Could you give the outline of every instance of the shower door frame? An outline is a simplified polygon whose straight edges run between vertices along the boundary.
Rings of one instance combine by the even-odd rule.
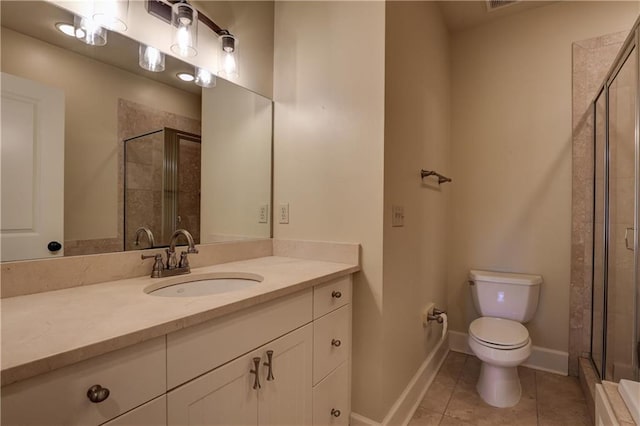
[[[609,88],[632,54],[636,56],[636,76],[639,80],[636,86],[636,99],[634,143],[635,166],[634,211],[634,234],[633,243],[634,249],[633,266],[635,287],[634,310],[635,318],[632,335],[636,338],[632,345],[632,366],[636,380],[640,379],[640,286],[637,281],[640,276],[640,264],[638,250],[640,246],[639,230],[640,202],[640,26],[640,17],[635,24],[596,95],[592,102],[594,130],[593,134],[594,156],[593,209],[592,282],[590,359],[600,377],[601,380],[609,379],[606,374],[607,356],[607,328],[609,282],[609,237],[610,233],[609,214],[610,131],[609,120],[610,122]],[[596,149],[597,127],[597,102],[601,95],[605,95],[605,108],[604,175],[603,243],[604,247],[603,270],[604,279],[603,286],[602,346],[601,363],[599,367],[593,358],[593,340],[595,301],[595,269],[596,261],[595,257],[596,199],[596,168],[597,154]]]

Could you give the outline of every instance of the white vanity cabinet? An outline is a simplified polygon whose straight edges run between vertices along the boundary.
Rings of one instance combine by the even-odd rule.
[[[351,298],[352,292],[351,275],[314,287],[314,339],[313,392],[313,426],[324,425],[348,425],[350,416],[351,374],[351,333],[352,311]]]
[[[168,393],[168,425],[219,425],[240,424],[248,426],[253,425],[311,425],[312,395],[311,370],[312,360],[312,326],[308,324],[254,351],[216,369]],[[271,363],[267,355],[268,350],[271,355]]]
[[[103,426],[153,426],[166,425],[167,410],[166,395],[161,396],[118,417],[102,425]]]
[[[298,293],[275,300],[240,312],[171,334],[167,336],[168,400],[168,425],[309,425],[348,424],[350,405],[351,306],[351,276],[346,276]]]
[[[206,322],[10,385],[2,388],[2,425],[43,425],[47,424],[129,426],[174,425],[347,425],[350,412],[351,304],[351,275],[261,303],[252,301],[241,307],[229,307],[229,313]],[[102,401],[92,402],[87,392],[94,385],[101,386],[94,397]],[[108,388],[110,393],[106,397],[101,388]]]
[[[99,425],[166,393],[166,373],[165,338],[161,337],[109,353],[7,386],[2,388],[1,424],[6,425]],[[100,386],[101,390],[95,393],[94,402],[89,399],[88,390],[95,386]]]

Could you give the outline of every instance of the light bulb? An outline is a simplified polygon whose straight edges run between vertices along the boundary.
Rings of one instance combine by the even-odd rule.
[[[115,31],[123,32],[127,30],[127,21],[129,4],[129,0],[94,0],[94,10],[93,19],[100,25]]]
[[[232,52],[224,52],[223,57],[223,71],[225,75],[230,76],[236,74],[237,68],[237,66],[235,58]]]
[[[195,84],[201,87],[206,88],[210,88],[215,87],[216,83],[215,77],[212,73],[207,70],[203,68],[196,68]]]
[[[225,77],[238,77],[237,40],[234,35],[227,33],[229,32],[223,29],[224,33],[220,35],[220,40],[221,46],[219,63],[220,67],[218,75]]]
[[[165,58],[164,54],[157,49],[151,46],[140,44],[139,49],[139,63],[140,67],[149,71],[156,72],[161,72],[165,70]]]
[[[174,3],[172,7],[172,19],[171,23],[173,28],[171,51],[182,57],[191,57],[197,55],[197,21],[198,11],[187,3]]]
[[[175,75],[181,80],[186,82],[190,82],[194,81],[195,77],[191,74],[186,72],[181,72]]]
[[[74,26],[71,24],[59,22],[55,24],[56,28],[63,33],[68,36],[75,37],[76,35]]]
[[[75,34],[76,38],[89,45],[96,46],[102,46],[107,44],[107,31],[91,19],[89,18],[79,16],[75,16],[74,19]]]

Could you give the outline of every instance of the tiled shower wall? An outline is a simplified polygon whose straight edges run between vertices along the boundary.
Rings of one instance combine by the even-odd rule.
[[[591,336],[592,240],[593,202],[593,134],[594,128],[592,102],[627,35],[626,31],[577,42],[573,44],[572,115],[573,126],[572,181],[572,239],[570,303],[569,358],[569,375],[578,375],[578,357],[589,357]]]
[[[199,135],[201,134],[201,125],[199,120],[160,110],[141,104],[123,99],[119,99],[117,112],[118,116],[118,209],[118,224],[117,237],[96,240],[65,241],[65,255],[69,256],[119,251],[123,250],[124,226],[124,139],[143,134],[166,127],[172,128]]]

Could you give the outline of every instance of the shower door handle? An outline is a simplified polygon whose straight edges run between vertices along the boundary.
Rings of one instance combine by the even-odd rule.
[[[632,240],[632,244],[630,248],[629,244],[629,238],[628,240],[629,231],[633,231],[634,233],[634,238],[635,236],[635,229],[631,227],[627,227],[625,230],[625,247],[627,250],[634,251],[634,243]]]

